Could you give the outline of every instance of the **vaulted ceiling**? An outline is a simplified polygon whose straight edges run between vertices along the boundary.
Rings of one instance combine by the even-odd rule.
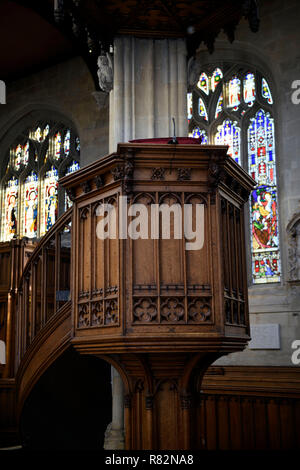
[[[186,37],[189,55],[193,54],[196,48],[203,41],[209,50],[213,49],[214,40],[221,30],[225,31],[230,41],[233,41],[235,28],[242,17],[248,18],[251,31],[257,31],[259,23],[255,0],[58,0],[0,0],[0,79],[9,81],[28,74],[76,55],[83,55],[95,79],[95,57],[103,50],[108,49],[116,34],[127,34],[143,37]]]

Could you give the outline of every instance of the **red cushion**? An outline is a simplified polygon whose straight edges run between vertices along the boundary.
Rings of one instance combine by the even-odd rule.
[[[142,143],[163,144],[168,144],[169,141],[172,141],[172,137],[164,137],[162,138],[139,139],[132,140],[128,141],[131,143]],[[181,137],[177,137],[178,144],[201,144],[201,138]]]

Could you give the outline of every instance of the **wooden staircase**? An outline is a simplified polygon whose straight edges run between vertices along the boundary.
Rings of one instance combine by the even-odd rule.
[[[18,411],[20,411],[26,398],[35,384],[48,367],[68,348],[70,342],[72,325],[71,314],[70,289],[71,255],[71,241],[72,209],[69,209],[57,222],[41,240],[32,254],[24,270],[19,284],[17,302],[17,339],[15,365],[16,374]]]

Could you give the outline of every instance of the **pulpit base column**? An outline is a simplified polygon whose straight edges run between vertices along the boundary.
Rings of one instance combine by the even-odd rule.
[[[130,450],[188,450],[197,448],[197,442],[194,442],[194,437],[193,429],[197,424],[195,405],[202,378],[209,365],[215,361],[221,355],[214,353],[175,353],[173,354],[121,354],[116,357],[111,357],[123,378],[125,387],[125,449]]]

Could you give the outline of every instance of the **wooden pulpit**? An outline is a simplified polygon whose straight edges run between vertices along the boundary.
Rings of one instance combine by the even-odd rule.
[[[196,421],[193,409],[195,396],[200,392],[202,377],[209,365],[223,355],[243,350],[249,339],[249,325],[245,244],[244,205],[255,182],[227,153],[227,147],[182,143],[166,144],[155,141],[119,144],[117,152],[59,180],[73,202],[72,259],[73,347],[83,354],[93,354],[111,363],[119,372],[123,380],[125,391],[125,428],[127,449],[194,449],[193,432]]]

